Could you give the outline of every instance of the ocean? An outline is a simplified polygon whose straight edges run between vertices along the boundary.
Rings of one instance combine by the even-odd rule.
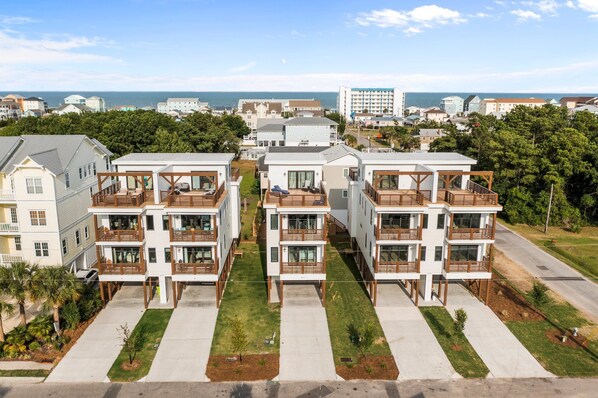
[[[240,98],[249,99],[285,99],[289,98],[296,99],[318,99],[326,109],[336,109],[336,102],[337,92],[133,92],[76,91],[68,92],[46,91],[22,92],[12,92],[28,97],[34,96],[43,98],[51,108],[59,106],[69,94],[78,94],[85,97],[98,96],[105,98],[108,108],[120,105],[132,105],[140,108],[148,106],[155,108],[158,102],[164,101],[170,97],[185,97],[198,98],[209,103],[211,107],[223,107],[227,108],[236,107]],[[465,98],[471,94],[476,94],[482,98],[498,98],[503,97],[514,98],[531,97],[547,99],[552,98],[558,100],[564,96],[598,96],[598,94],[562,93],[495,93],[433,92],[406,92],[406,107],[410,106],[425,107],[438,106],[442,98],[452,95],[456,95]],[[11,93],[9,92],[0,92],[0,97]]]

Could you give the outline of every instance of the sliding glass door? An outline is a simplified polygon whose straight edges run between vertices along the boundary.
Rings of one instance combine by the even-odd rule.
[[[314,171],[288,171],[288,189],[300,189],[312,187],[314,186]]]
[[[316,258],[317,254],[317,247],[313,246],[312,247],[306,246],[290,246],[289,249],[289,262],[296,263],[302,263],[317,262]]]

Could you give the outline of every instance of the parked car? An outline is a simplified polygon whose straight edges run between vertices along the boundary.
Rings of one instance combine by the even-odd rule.
[[[98,279],[98,271],[94,269],[90,269],[86,270],[81,270],[77,271],[76,276],[77,278],[87,284],[94,284]]]

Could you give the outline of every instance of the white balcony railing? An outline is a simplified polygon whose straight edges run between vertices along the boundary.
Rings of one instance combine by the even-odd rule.
[[[19,226],[18,224],[10,223],[0,223],[0,233],[3,232],[18,232],[19,230]]]
[[[4,254],[0,254],[0,266],[10,265],[11,263],[23,261],[23,257],[20,255]]]
[[[15,196],[14,191],[10,190],[0,190],[0,201],[13,201],[15,200]]]

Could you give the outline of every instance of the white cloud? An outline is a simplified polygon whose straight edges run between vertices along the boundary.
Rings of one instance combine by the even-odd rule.
[[[592,16],[591,14],[588,18],[595,20],[598,20],[598,14],[593,14]]]
[[[0,24],[9,25],[15,25],[26,24],[36,22],[35,20],[29,17],[18,16],[14,16],[0,15]]]
[[[14,31],[0,30],[0,61],[0,65],[17,64],[28,64],[37,65],[56,64],[76,62],[120,62],[111,57],[95,54],[88,52],[81,52],[77,50],[102,46],[109,42],[104,39],[95,37],[91,38],[83,36],[46,36],[39,39],[30,39]]]
[[[592,13],[598,13],[598,0],[578,0],[577,3],[577,7],[582,10],[585,11]]]
[[[538,1],[525,1],[521,3],[523,5],[536,8],[542,13],[546,14],[555,15],[558,9],[564,5],[554,0],[540,0]]]
[[[510,11],[511,14],[517,16],[517,21],[520,22],[524,22],[528,20],[541,20],[541,16],[538,14],[532,11],[528,10],[517,9],[515,10]]]
[[[377,26],[383,28],[395,28],[402,29],[407,35],[411,35],[422,32],[425,29],[433,28],[438,26],[463,23],[467,20],[457,11],[433,5],[425,5],[406,11],[390,9],[373,10],[366,13],[362,13],[353,21],[360,26]]]
[[[230,67],[230,72],[241,72],[246,71],[256,66],[257,64],[257,62],[253,61],[249,62],[249,63],[231,68]]]
[[[287,62],[286,58],[282,58],[281,60],[282,64],[287,64]]]
[[[298,31],[294,30],[293,30],[289,33],[293,36],[305,38],[306,36],[306,34],[304,34]]]
[[[474,14],[469,15],[470,17],[475,18],[488,18],[492,17],[491,15],[483,12],[479,12]]]

